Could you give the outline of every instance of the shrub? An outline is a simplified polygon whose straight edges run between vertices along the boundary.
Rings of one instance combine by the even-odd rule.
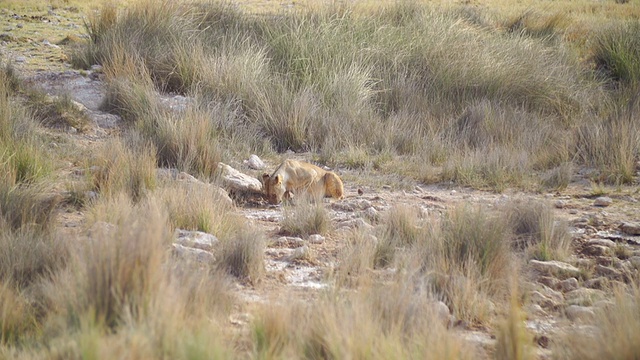
[[[628,86],[633,89],[637,89],[640,84],[640,40],[637,35],[640,30],[640,21],[635,20],[612,25],[602,30],[596,37],[593,47],[593,60],[601,71],[613,80],[621,82],[624,86]]]
[[[329,212],[325,208],[322,199],[314,199],[304,194],[302,194],[293,199],[292,204],[288,205],[285,204],[283,210],[283,217],[281,225],[281,232],[285,234],[305,237],[314,234],[319,234],[323,235],[328,233],[331,228],[331,220]]]
[[[259,282],[264,274],[264,251],[266,244],[264,234],[256,229],[252,229],[247,226],[237,228],[235,233],[226,239],[222,240],[220,255],[217,260],[218,266],[224,271],[238,278],[254,283]]]

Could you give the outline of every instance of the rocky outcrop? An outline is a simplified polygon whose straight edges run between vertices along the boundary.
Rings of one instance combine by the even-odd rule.
[[[245,174],[224,163],[219,162],[217,170],[224,188],[231,192],[238,194],[262,194],[262,183],[256,178]]]

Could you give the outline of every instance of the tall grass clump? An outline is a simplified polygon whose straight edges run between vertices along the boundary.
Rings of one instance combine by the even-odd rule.
[[[536,259],[545,261],[552,260],[562,260],[569,255],[571,240],[567,225],[556,218],[550,205],[543,202],[531,199],[519,199],[512,201],[505,205],[501,211],[505,213],[506,217],[515,237],[513,241],[514,249],[528,252],[530,256]]]
[[[509,239],[510,232],[503,218],[482,208],[472,208],[468,206],[459,206],[447,213],[439,227],[434,229],[429,241],[420,242],[414,247],[413,255],[436,293],[448,304],[457,318],[474,323],[488,321],[495,310],[493,303],[505,301],[509,288],[509,277],[515,269],[514,257],[511,251]]]
[[[153,197],[164,204],[169,216],[171,227],[181,229],[203,231],[219,237],[227,237],[239,226],[241,226],[241,221],[233,214],[230,206],[224,199],[220,189],[213,184],[209,185],[177,181],[163,184],[154,192]]]
[[[637,35],[640,30],[640,21],[636,20],[616,23],[605,28],[596,36],[593,46],[593,60],[598,68],[604,75],[626,87],[636,91],[640,88],[640,40]]]
[[[405,283],[399,282],[383,287],[374,286],[365,288],[356,293],[350,293],[343,296],[324,296],[307,304],[297,303],[276,307],[271,306],[259,313],[252,325],[254,349],[254,356],[261,358],[327,358],[426,359],[464,359],[473,357],[471,349],[449,332],[434,312],[433,301],[428,294]],[[417,337],[421,341],[414,341]]]
[[[149,312],[152,300],[159,295],[160,286],[162,282],[162,266],[166,256],[166,248],[172,234],[169,229],[167,216],[158,205],[153,202],[135,205],[126,197],[120,194],[106,211],[112,216],[113,230],[105,229],[91,232],[91,238],[84,247],[84,253],[80,261],[79,291],[73,305],[76,313],[81,316],[91,316],[94,322],[112,328],[124,323],[130,318],[134,320],[152,316]]]
[[[416,208],[401,205],[390,209],[386,217],[383,221],[383,226],[380,235],[375,247],[374,260],[375,266],[382,267],[392,265],[398,251],[407,250],[418,241],[424,238],[425,230],[421,226]]]
[[[509,309],[507,316],[498,326],[496,350],[494,356],[495,359],[506,360],[512,359],[517,360],[532,360],[536,358],[533,337],[528,331],[525,325],[526,317],[518,302],[517,293],[517,286],[513,286]]]
[[[576,148],[578,154],[584,163],[597,169],[595,181],[613,184],[628,184],[634,181],[637,160],[640,153],[640,135],[638,118],[640,118],[640,96],[636,93],[627,103],[625,108],[617,110],[603,121],[588,121],[576,130]]]
[[[148,191],[156,188],[156,160],[154,147],[145,142],[135,138],[129,139],[114,138],[106,142],[100,150],[95,153],[90,161],[94,187],[101,194],[108,197],[116,196],[122,192],[128,193],[130,197],[136,201],[140,200]],[[130,146],[125,145],[128,140]]]
[[[401,154],[409,157],[422,157],[426,143],[441,143],[447,153],[460,152],[453,162],[494,153],[496,160],[490,169],[473,166],[456,172],[484,172],[479,181],[499,189],[524,183],[523,174],[550,168],[567,161],[567,156],[551,156],[549,143],[565,145],[568,127],[592,109],[599,92],[598,84],[590,81],[561,42],[552,43],[518,32],[508,36],[460,19],[460,14],[425,5],[401,3],[358,12],[349,6],[330,6],[263,17],[253,17],[235,8],[214,2],[198,2],[187,5],[167,1],[149,0],[119,11],[108,8],[89,25],[91,40],[84,49],[96,61],[104,64],[107,75],[118,67],[131,68],[133,76],[111,76],[110,108],[133,122],[144,117],[148,134],[168,163],[180,162],[171,159],[184,152],[215,160],[221,140],[210,136],[211,149],[201,145],[177,150],[177,144],[186,144],[185,134],[168,139],[164,131],[153,132],[164,116],[149,94],[156,90],[173,91],[189,95],[203,95],[207,103],[231,104],[233,125],[223,138],[230,144],[247,142],[246,129],[278,150],[309,150],[321,152],[328,158],[346,149],[360,149],[366,154]],[[483,113],[477,142],[461,148],[450,132],[453,122],[471,106]],[[563,26],[561,16],[541,20],[540,33]],[[188,114],[201,134],[208,131],[198,118],[211,115]],[[465,182],[466,176],[454,173],[446,179]],[[442,165],[442,157],[430,160],[425,166]],[[473,123],[458,125],[463,133]],[[206,173],[206,163],[194,167]]]
[[[217,262],[219,269],[240,279],[252,283],[256,283],[260,281],[264,275],[265,271],[263,258],[266,245],[266,239],[263,232],[248,225],[243,225],[236,228],[233,234],[222,240],[220,252]]]
[[[595,317],[590,325],[594,326],[597,336],[577,336],[577,332],[572,332],[563,337],[561,342],[553,347],[554,358],[561,359],[586,359],[586,360],[607,358],[614,359],[633,359],[640,356],[640,344],[634,340],[640,335],[640,292],[635,284],[628,292],[620,288],[615,290],[615,299],[614,304],[598,310]]]
[[[324,206],[322,199],[317,199],[302,194],[292,200],[292,203],[288,205],[284,204],[283,217],[281,225],[281,232],[290,235],[305,237],[314,234],[326,235],[331,229],[331,221],[330,214]]]

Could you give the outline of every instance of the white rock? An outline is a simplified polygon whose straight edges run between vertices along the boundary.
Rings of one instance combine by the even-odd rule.
[[[185,260],[195,261],[205,263],[211,262],[215,259],[212,253],[201,249],[193,248],[174,243],[172,246],[172,250],[174,255]]]
[[[221,162],[218,165],[218,171],[221,176],[223,185],[231,190],[243,192],[258,193],[262,193],[262,183],[258,179],[242,173],[228,165]]]
[[[633,256],[628,259],[629,262],[634,268],[639,269],[640,269],[640,256]]]
[[[257,155],[253,154],[252,154],[246,162],[249,167],[250,168],[256,170],[261,170],[265,168],[266,167],[264,163]]]
[[[530,260],[529,264],[533,269],[545,274],[563,277],[578,277],[580,274],[580,270],[572,265],[563,262],[552,260],[554,261],[546,261]]]
[[[591,239],[593,240],[589,240],[585,243],[588,245],[596,245],[600,246],[609,247],[607,248],[613,247],[616,245],[614,241],[606,239]]]
[[[175,235],[176,239],[175,243],[187,247],[200,249],[208,251],[212,250],[215,244],[219,243],[219,240],[213,235],[204,232],[184,230],[180,229],[176,229],[176,233]]]
[[[295,261],[295,260],[308,258],[310,254],[310,249],[308,246],[304,245],[295,249],[294,250],[292,254],[286,259],[289,261]]]
[[[605,298],[606,296],[605,292],[600,290],[595,289],[583,288],[579,288],[579,289],[566,293],[565,297],[568,304],[585,306],[586,305],[590,305],[596,302]]]
[[[325,237],[319,234],[314,234],[309,236],[309,242],[313,244],[320,244],[324,243],[325,239]]]
[[[298,247],[303,246],[305,243],[303,239],[299,237],[293,237],[283,236],[281,237],[280,237],[275,241],[273,245],[282,246],[287,246],[292,245]]]

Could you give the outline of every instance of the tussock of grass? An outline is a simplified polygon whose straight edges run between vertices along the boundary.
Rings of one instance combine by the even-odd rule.
[[[134,139],[129,140],[130,146],[125,145],[126,139],[115,138],[106,142],[102,148],[94,154],[90,162],[94,168],[92,170],[93,183],[96,190],[101,194],[108,197],[115,196],[124,191],[135,201],[140,200],[148,190],[156,188],[156,166],[155,149],[147,143]]]
[[[158,295],[162,278],[162,264],[166,256],[166,246],[171,235],[166,216],[155,203],[134,206],[125,198],[120,196],[115,208],[111,208],[114,218],[114,231],[95,231],[91,240],[86,245],[84,256],[80,259],[83,272],[76,311],[94,316],[95,322],[112,328],[125,322],[128,318],[141,319],[151,315],[149,311],[151,302]]]
[[[305,237],[309,235],[316,234],[326,235],[332,228],[330,215],[324,206],[322,199],[313,199],[305,194],[301,194],[294,199],[292,204],[288,205],[284,205],[283,213],[283,219],[281,223],[281,232],[285,234]]]
[[[221,237],[225,237],[231,234],[242,223],[236,216],[231,214],[231,210],[226,203],[221,200],[221,194],[214,184],[201,186],[197,184],[177,182],[173,184],[163,186],[154,193],[154,197],[165,204],[172,227],[190,230],[196,230],[206,232]]]
[[[526,316],[520,307],[516,294],[516,286],[514,286],[509,309],[507,316],[499,326],[497,334],[497,343],[494,358],[507,360],[510,359],[518,360],[537,359],[534,348],[533,337],[528,331],[525,325]]]
[[[400,249],[406,248],[414,244],[418,241],[424,238],[425,231],[419,225],[418,213],[416,209],[408,206],[396,206],[389,211],[386,218],[383,222],[384,226],[378,242],[375,247],[374,260],[375,265],[380,267],[392,265],[397,251]]]
[[[36,323],[35,314],[24,296],[18,292],[16,292],[12,286],[5,282],[0,282],[0,344],[4,345],[11,344],[18,344],[29,332],[34,330]]]
[[[539,260],[562,260],[569,255],[571,240],[566,224],[557,220],[550,205],[543,202],[530,199],[519,199],[506,204],[502,210],[506,215],[515,236],[514,246],[518,249],[523,250],[527,250],[531,256]]]
[[[555,359],[600,359],[604,358],[621,359],[634,359],[640,354],[640,344],[635,340],[640,334],[640,292],[636,285],[628,292],[618,288],[615,293],[616,297],[613,305],[599,309],[593,323],[597,336],[585,336],[573,332],[564,336],[557,346],[553,347]]]
[[[102,62],[112,85],[107,106],[133,123],[141,121],[144,135],[157,145],[161,163],[176,163],[207,176],[209,164],[221,158],[219,144],[225,142],[262,147],[262,138],[278,150],[317,150],[330,160],[343,150],[356,149],[362,153],[353,166],[370,166],[369,156],[388,153],[419,157],[425,154],[425,144],[439,144],[442,148],[429,156],[424,168],[443,165],[447,153],[455,155],[443,173],[427,175],[472,186],[501,190],[509,186],[529,186],[525,175],[535,170],[549,170],[581,153],[574,145],[572,125],[590,114],[608,111],[608,97],[603,88],[576,62],[562,41],[545,41],[563,30],[568,19],[558,13],[550,15],[528,11],[512,22],[512,35],[506,36],[480,12],[443,10],[422,5],[402,3],[359,13],[349,6],[337,6],[257,18],[218,2],[197,2],[186,6],[172,1],[144,1],[120,11],[107,7],[87,25],[92,40],[76,55],[81,63]],[[205,125],[199,118],[219,115],[193,112],[186,116],[197,124],[186,126],[172,137],[167,129],[191,121],[168,120],[151,95],[155,89],[202,96],[204,106],[220,102],[235,115],[228,117],[235,126]],[[208,135],[223,128],[224,137],[193,135],[193,131]],[[412,167],[404,167],[410,175],[425,173]],[[487,168],[482,160],[488,153],[493,160]]]
[[[515,267],[513,255],[510,248],[508,227],[505,221],[499,216],[481,208],[472,208],[465,206],[459,206],[448,213],[438,228],[434,228],[427,241],[420,242],[414,247],[413,256],[421,266],[428,280],[435,291],[451,308],[457,318],[472,322],[486,322],[492,317],[493,301],[500,302],[505,300],[509,289],[509,277]]]
[[[50,96],[45,93],[38,90],[29,90],[27,94],[27,107],[32,112],[34,117],[44,126],[56,128],[74,128],[80,131],[86,130],[90,120],[79,104],[72,100],[69,94],[54,97]]]
[[[613,80],[621,82],[633,89],[638,89],[640,85],[640,41],[637,35],[640,30],[640,21],[636,20],[632,20],[611,25],[600,32],[597,36],[593,46],[593,60],[598,68],[607,76]]]
[[[220,255],[216,261],[220,269],[240,279],[255,283],[259,282],[265,273],[263,256],[266,245],[265,235],[259,230],[250,228],[249,226],[240,226],[235,233],[226,239],[222,240]]]
[[[252,325],[255,347],[254,353],[256,357],[277,358],[281,357],[330,358],[383,358],[406,359],[412,358],[433,359],[465,359],[473,356],[469,349],[458,339],[447,332],[433,312],[429,295],[406,284],[391,284],[392,289],[375,287],[363,289],[360,293],[341,296],[326,296],[306,306],[297,303],[286,307],[273,307],[260,313]],[[410,341],[415,336],[419,336],[420,341]]]

